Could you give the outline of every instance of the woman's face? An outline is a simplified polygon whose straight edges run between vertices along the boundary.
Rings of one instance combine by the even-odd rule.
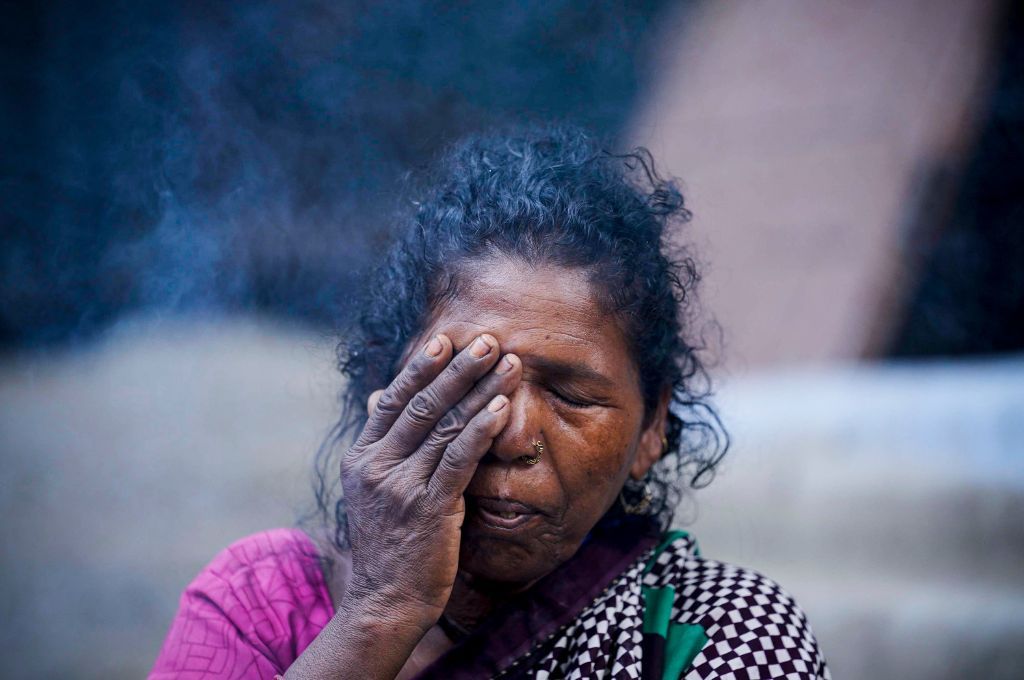
[[[423,337],[446,333],[459,351],[484,331],[498,339],[502,353],[514,353],[523,361],[522,382],[510,396],[510,420],[478,468],[466,492],[467,509],[460,554],[460,571],[472,577],[508,583],[528,583],[546,574],[573,555],[589,531],[614,502],[628,473],[639,479],[660,455],[667,397],[646,424],[638,375],[624,336],[614,319],[602,311],[584,271],[550,266],[536,267],[503,258],[468,266],[460,280],[460,294],[436,312]],[[511,522],[494,521],[495,500],[519,503],[534,511]],[[527,465],[522,457],[535,455],[534,441],[543,443],[543,454],[536,465]]]

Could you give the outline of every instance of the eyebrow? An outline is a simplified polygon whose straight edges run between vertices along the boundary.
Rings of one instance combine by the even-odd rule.
[[[581,362],[559,360],[535,356],[530,358],[530,363],[534,364],[540,371],[558,378],[567,378],[582,379],[593,383],[602,388],[611,390],[615,388],[614,381],[602,373]]]

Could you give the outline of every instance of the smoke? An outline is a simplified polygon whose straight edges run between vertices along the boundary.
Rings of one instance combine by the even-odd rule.
[[[22,6],[7,29],[6,95],[1,118],[6,152],[0,160],[3,236],[0,282],[0,344],[28,346],[85,338],[130,312],[223,314],[255,311],[327,327],[343,318],[368,257],[381,248],[391,223],[400,175],[423,164],[450,138],[481,127],[518,119],[571,119],[608,135],[621,131],[644,80],[647,41],[664,3],[581,3],[559,0],[463,5],[403,0],[386,3],[289,2],[179,3],[119,3],[90,8],[69,1]]]

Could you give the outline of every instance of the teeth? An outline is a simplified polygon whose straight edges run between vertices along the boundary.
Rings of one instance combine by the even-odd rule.
[[[505,519],[515,519],[518,515],[517,513],[513,512],[502,512],[498,514],[500,515],[499,516]]]

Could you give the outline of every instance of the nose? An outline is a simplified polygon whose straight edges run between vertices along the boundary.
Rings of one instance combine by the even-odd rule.
[[[506,426],[494,441],[487,457],[492,462],[517,463],[522,462],[523,457],[537,456],[534,446],[534,441],[544,443],[540,425],[542,413],[542,401],[529,384],[522,382],[509,397],[511,411]]]

